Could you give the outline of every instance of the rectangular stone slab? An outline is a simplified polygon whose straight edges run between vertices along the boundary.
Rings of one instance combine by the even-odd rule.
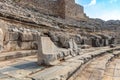
[[[53,65],[58,63],[57,58],[57,48],[54,44],[50,39],[49,37],[39,37],[38,40],[38,64],[42,64],[43,63],[47,65]]]

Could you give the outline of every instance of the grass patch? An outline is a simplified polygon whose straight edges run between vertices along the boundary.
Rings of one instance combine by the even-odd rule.
[[[106,51],[109,53],[113,53],[113,50],[109,50],[111,51]]]

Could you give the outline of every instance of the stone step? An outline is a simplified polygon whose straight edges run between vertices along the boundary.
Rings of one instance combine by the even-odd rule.
[[[36,73],[30,76],[32,78],[35,80],[40,80],[38,79],[47,80],[66,80],[70,77],[79,69],[81,69],[79,68],[87,62],[98,56],[101,56],[101,54],[104,54],[108,52],[109,51],[116,49],[117,48],[105,48],[91,52],[81,55],[77,56],[67,60],[64,62],[60,63],[60,64],[44,70]],[[111,60],[111,57],[113,57],[115,56],[111,54],[110,55],[107,59],[109,59],[107,60],[108,62],[110,58]]]
[[[95,59],[88,64],[82,71],[80,71],[78,76],[73,78],[75,79],[73,80],[101,80],[101,78],[102,78],[104,74],[104,70],[106,69],[106,66],[109,61],[113,56],[112,54],[107,54],[107,55],[100,57],[96,59]],[[71,78],[70,80],[72,80]]]
[[[112,66],[114,65],[115,66],[117,65],[115,64],[113,59],[111,62],[111,59],[115,58],[116,60],[116,55],[120,55],[120,51],[114,51],[113,53],[109,53],[105,55],[98,58],[93,59],[90,63],[85,66],[82,70],[77,73],[78,74],[77,77],[75,77],[69,80],[112,80],[113,76],[115,72],[114,69],[116,68]],[[117,70],[115,76],[117,74],[118,76],[118,72],[120,72],[119,70],[117,73]],[[118,62],[117,60],[116,64]],[[113,63],[112,65],[110,64]],[[116,70],[118,69],[117,67]],[[118,79],[119,80],[120,78]]]
[[[120,57],[116,57],[118,58],[115,58],[110,62],[109,63],[107,66],[107,67],[104,73],[103,79],[100,80],[120,80]]]
[[[116,49],[116,48],[100,48],[102,49],[95,50],[92,52],[82,53],[84,54],[71,58],[70,58],[62,62],[61,63],[54,66],[48,66],[38,65],[37,62],[37,58],[36,54],[35,56],[30,56],[22,58],[12,59],[13,60],[2,61],[0,65],[0,80],[9,80],[11,78],[12,80],[16,79],[14,80],[52,80],[50,79],[55,80],[65,80],[70,78],[68,77],[71,77],[75,72],[76,74],[76,71],[80,69],[82,65],[83,65],[87,62],[92,60],[94,57],[94,60],[97,56],[95,55],[99,55],[102,54],[106,55],[106,54],[103,54],[107,51],[111,51],[112,49]],[[114,56],[111,53],[107,55],[109,55],[111,56],[109,56],[104,59],[109,59]],[[118,50],[119,47],[117,47]],[[102,66],[97,66],[100,67]],[[4,77],[5,76],[7,77]]]
[[[1,61],[0,66],[0,80],[33,80],[29,78],[25,78],[25,76],[29,74],[34,73],[41,70],[45,68],[46,67],[37,65],[36,60],[37,62],[37,56],[36,55],[32,56],[34,55],[20,58],[18,58],[5,61]]]
[[[0,61],[3,61],[12,59],[24,57],[28,56],[35,55],[37,54],[37,50],[24,50],[20,51],[14,51],[10,52],[0,53]]]

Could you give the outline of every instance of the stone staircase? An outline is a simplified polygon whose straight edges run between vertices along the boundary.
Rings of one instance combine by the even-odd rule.
[[[105,48],[91,52],[89,52],[85,54],[78,56],[75,57],[67,60],[64,60],[66,61],[60,64],[44,70],[30,76],[34,79],[37,80],[41,79],[46,80],[51,80],[55,79],[60,80],[66,80],[70,78],[76,71],[80,69],[82,65],[83,65],[89,61],[90,61],[94,58],[106,53],[109,51],[114,50],[112,49],[106,48],[104,49]],[[115,56],[112,55],[108,57],[108,61],[113,57]]]
[[[120,48],[119,46],[115,48],[104,47],[98,48],[100,49],[96,48],[87,49],[81,52],[81,55],[77,55],[79,56],[69,58],[62,62],[53,66],[48,66],[38,65],[37,63],[37,59],[36,55],[34,56],[28,56],[21,58],[10,59],[5,61],[2,61],[0,65],[0,80],[54,80],[52,79],[61,80],[71,80],[75,79],[75,78],[79,73],[77,72],[81,72],[79,70],[83,68],[81,67],[86,65],[84,64],[86,64],[93,61],[93,60],[102,62],[101,61],[103,62],[98,64],[104,64],[97,67],[101,68],[99,67],[104,67],[110,60],[116,56],[118,56],[119,52],[118,51],[113,53],[108,53],[115,50],[119,50]],[[103,58],[99,59],[100,55]],[[80,80],[82,79],[77,79]],[[100,60],[97,60],[98,59]]]
[[[92,61],[87,64],[83,70],[79,71],[80,72],[76,74],[78,74],[77,77],[72,78],[69,80],[119,80],[120,78],[120,76],[115,77],[117,76],[113,76],[111,75],[116,75],[116,72],[118,76],[119,72],[120,71],[115,72],[117,71],[114,71],[119,69],[114,67],[119,67],[119,63],[114,63],[114,58],[116,61],[116,57],[119,57],[120,53],[120,51],[114,51],[111,55],[110,53],[105,55],[98,58],[93,59]],[[117,61],[119,61],[118,59]]]
[[[3,61],[13,59],[24,57],[28,56],[32,56],[37,54],[37,50],[22,50],[20,51],[16,51],[8,52],[4,52],[0,54],[0,61]]]

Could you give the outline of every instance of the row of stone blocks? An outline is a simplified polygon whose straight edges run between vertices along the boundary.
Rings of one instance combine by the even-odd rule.
[[[38,51],[36,50],[25,50],[21,51],[14,51],[3,53],[1,53],[0,57],[0,61],[4,61],[18,58],[30,56],[37,55]]]
[[[40,33],[36,31],[33,31],[29,29],[15,28],[8,27],[8,29],[2,30],[4,29],[0,29],[1,33],[0,31],[0,46],[1,50],[0,51],[7,52],[11,51],[26,50],[37,50],[37,36],[41,34]]]
[[[62,37],[64,36],[54,35],[49,35],[51,34],[47,35],[50,37],[42,37],[40,33],[36,29],[35,31],[28,29],[24,28],[8,27],[9,28],[4,31],[4,32],[2,31],[4,30],[0,29],[1,33],[0,32],[1,36],[0,35],[1,39],[0,38],[1,42],[0,43],[1,49],[3,46],[3,51],[9,52],[10,51],[27,50],[33,50],[38,49],[39,54],[37,55],[39,56],[38,61],[39,64],[54,65],[54,64],[59,62],[61,60],[65,60],[63,59],[69,56],[75,56],[80,54],[80,49],[77,44],[79,44],[80,40],[83,40],[80,37],[80,36],[69,38],[66,39],[67,36]],[[53,43],[57,43],[55,42],[60,43],[61,47],[58,46],[58,43],[57,45]],[[96,40],[92,42],[96,42],[98,40],[95,36],[95,38],[92,38]],[[60,42],[56,42],[59,40],[60,40]],[[90,42],[92,41],[88,41],[86,42]],[[66,48],[63,48],[64,47]]]
[[[80,54],[80,48],[78,48],[79,41],[80,42],[85,42],[80,40],[83,40],[79,37],[81,36],[72,37],[69,35],[70,37],[67,38],[63,33],[61,37],[60,35],[62,34],[56,35],[54,35],[49,33],[48,37],[42,37],[42,36],[39,31],[35,30],[28,29],[24,28],[20,28],[12,27],[9,26],[8,28],[4,30],[0,29],[0,35],[1,33],[0,37],[1,37],[0,41],[1,51],[5,52],[22,50],[37,50],[37,48],[39,53],[38,55],[39,59],[38,57],[38,63],[40,64],[53,65],[59,62],[65,58],[69,56],[75,56]],[[89,42],[95,42],[99,41],[98,37],[92,36],[95,41],[86,41]],[[59,47],[58,44],[54,44],[57,43],[59,43],[59,45],[63,45]],[[110,39],[104,39],[108,41]],[[3,47],[3,51],[2,49]],[[63,48],[64,47],[66,48]]]
[[[4,30],[5,29],[0,29],[1,32],[0,33],[1,34],[0,37],[1,37],[0,40],[1,53],[9,52],[13,52],[14,54],[14,51],[31,50],[37,50],[37,48],[39,53],[38,55],[39,59],[38,57],[38,62],[39,64],[54,65],[54,62],[59,62],[59,61],[64,59],[66,57],[72,55],[70,56],[74,56],[79,55],[80,49],[78,49],[77,45],[74,40],[75,39],[70,39],[69,42],[69,47],[68,49],[64,48],[59,48],[58,46],[54,45],[54,44],[50,38],[48,37],[42,37],[40,33],[36,30],[34,31],[29,29],[23,28],[9,27]],[[4,58],[6,59],[6,57],[9,58],[9,56],[5,56]],[[11,54],[10,57],[11,59]]]
[[[61,33],[57,32],[59,33],[55,32],[49,32],[48,35],[55,44],[55,45],[66,48],[69,48],[68,43],[69,43],[69,39],[73,38],[75,41],[77,45],[88,45],[93,47],[97,47],[110,46],[108,45],[112,44],[116,43],[115,36],[112,35],[111,37],[111,35],[99,33],[100,34],[83,34],[85,35],[79,34],[73,34]]]
[[[48,37],[39,37],[38,40],[38,64],[52,65],[56,65],[57,64],[62,60],[65,60],[63,59],[69,56],[75,56],[80,55],[81,51],[80,52],[80,48],[78,48],[78,46],[73,38],[69,39],[68,46],[68,48],[60,48],[54,44],[50,38]]]

